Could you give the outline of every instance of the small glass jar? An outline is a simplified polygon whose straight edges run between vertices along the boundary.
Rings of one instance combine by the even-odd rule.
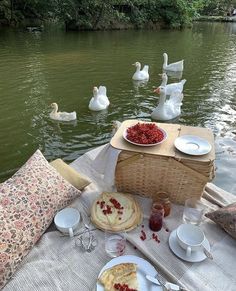
[[[153,231],[160,231],[162,227],[163,223],[164,213],[164,209],[162,205],[162,204],[157,203],[153,203],[151,211],[151,214],[149,220],[149,228]]]
[[[170,202],[168,194],[164,192],[160,192],[162,193],[158,193],[155,199],[155,202],[162,204],[164,209],[164,217],[168,216],[170,214],[171,210],[171,202]]]

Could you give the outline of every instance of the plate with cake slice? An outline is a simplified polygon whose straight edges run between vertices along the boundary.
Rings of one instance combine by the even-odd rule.
[[[157,273],[154,267],[147,261],[137,256],[129,255],[117,257],[107,263],[102,269],[99,274],[97,284],[97,291],[118,291],[123,290],[142,291],[146,290],[153,291],[163,291],[162,287],[152,283],[146,279],[146,274],[154,277]]]

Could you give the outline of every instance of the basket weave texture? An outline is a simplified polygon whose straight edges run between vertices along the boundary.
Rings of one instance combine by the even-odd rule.
[[[196,127],[192,127],[174,124],[160,123],[157,125],[163,128],[168,134],[167,140],[160,145],[152,147],[141,147],[132,145],[123,139],[123,135],[124,129],[138,122],[137,120],[125,120],[111,141],[113,147],[121,150],[117,163],[115,175],[115,182],[117,191],[137,194],[155,199],[159,192],[167,192],[172,202],[179,204],[183,204],[187,198],[194,197],[199,198],[202,196],[206,183],[210,181],[214,178],[214,162],[215,158],[214,141],[213,133],[209,129]],[[177,137],[190,134],[198,136],[207,140],[211,144],[212,148],[211,152],[202,156],[192,156],[181,153],[174,146],[174,142]]]
[[[214,175],[214,166],[213,162],[206,165],[199,163],[185,163],[178,161],[171,157],[161,156],[155,156],[146,154],[142,154],[128,151],[122,151],[119,156],[116,170],[115,179],[117,190],[120,192],[126,192],[134,194],[137,194],[155,199],[155,196],[160,192],[167,192],[172,202],[180,204],[184,204],[185,199],[192,197],[200,198],[207,182],[212,180]]]

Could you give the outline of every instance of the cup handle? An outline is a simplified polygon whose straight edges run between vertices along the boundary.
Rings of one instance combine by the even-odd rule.
[[[71,228],[69,228],[69,236],[72,238],[74,236],[73,229]]]
[[[189,245],[186,250],[186,254],[188,258],[191,254],[191,247]]]

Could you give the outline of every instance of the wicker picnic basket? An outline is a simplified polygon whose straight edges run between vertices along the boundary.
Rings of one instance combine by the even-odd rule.
[[[185,199],[192,197],[200,198],[204,190],[206,183],[212,180],[214,176],[214,147],[209,154],[204,157],[193,157],[177,152],[172,144],[175,134],[171,134],[167,146],[167,150],[159,148],[155,150],[148,148],[137,148],[137,146],[130,145],[119,139],[122,144],[117,143],[120,132],[111,143],[111,145],[117,145],[121,150],[118,159],[115,175],[115,182],[117,191],[131,193],[153,198],[161,192],[167,192],[172,202],[180,204],[184,204]],[[201,129],[196,130],[200,136],[205,134],[212,143],[213,136],[209,130],[205,131]],[[180,135],[182,127],[184,134],[189,127],[178,126],[175,133]],[[174,132],[173,128],[175,125],[164,124],[160,126],[168,132],[169,127]]]

